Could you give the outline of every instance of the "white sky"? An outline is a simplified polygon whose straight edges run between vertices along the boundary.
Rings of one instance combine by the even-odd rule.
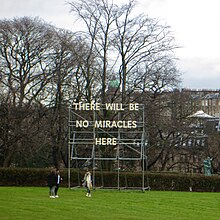
[[[220,4],[220,0],[139,0],[138,12],[143,12],[151,17],[158,18],[160,19],[168,25],[170,25],[177,42],[182,48],[177,50],[176,54],[179,59],[178,66],[183,74],[182,76],[183,82],[181,87],[195,89],[220,89]],[[38,16],[48,22],[58,27],[68,29],[74,31],[74,20],[73,15],[70,14],[70,7],[66,2],[72,0],[0,0],[0,19],[24,16]],[[117,3],[119,0],[115,0]]]
[[[146,12],[149,16],[163,19],[167,24],[171,26],[178,44],[182,46],[182,48],[177,50],[177,55],[180,60],[178,63],[180,68],[183,73],[183,81],[182,86],[187,88],[198,89],[206,88],[207,89],[220,89],[220,41],[219,43],[220,35],[220,0],[149,0],[143,1],[140,0],[141,4],[141,8],[146,8]]]

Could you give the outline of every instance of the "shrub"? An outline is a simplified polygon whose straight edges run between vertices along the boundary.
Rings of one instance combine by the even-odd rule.
[[[189,191],[191,187],[193,191],[207,191],[211,192],[216,191],[220,192],[220,176],[214,175],[209,177],[202,175],[197,174],[193,174],[163,173],[155,173],[147,172],[144,176],[145,187],[148,186],[153,190],[166,190],[185,191]],[[0,168],[0,186],[47,186],[47,176],[51,170],[48,168],[42,169],[34,168]],[[107,187],[118,188],[118,172],[103,172],[95,171],[94,183],[95,187]],[[119,188],[142,188],[142,173],[121,172],[119,175]],[[82,181],[85,172],[81,170],[71,169],[70,180],[70,186],[81,186]],[[68,186],[68,170],[66,169],[61,170],[61,175],[63,179],[61,186]]]

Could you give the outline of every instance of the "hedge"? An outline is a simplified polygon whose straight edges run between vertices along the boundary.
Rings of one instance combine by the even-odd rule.
[[[145,186],[147,187],[149,186],[151,190],[165,190],[186,191],[190,191],[190,187],[193,191],[216,192],[220,192],[220,175],[207,176],[196,174],[163,173],[157,173],[147,172],[144,176]],[[47,186],[47,176],[51,170],[48,168],[42,169],[24,168],[0,168],[0,186]],[[104,187],[118,188],[118,172],[103,172],[95,171],[95,175],[94,182],[95,187]],[[142,173],[121,172],[119,176],[120,182],[119,187],[128,189],[131,188],[142,188]],[[84,175],[84,171],[81,170],[71,169],[71,186],[81,186],[81,181]],[[68,169],[61,169],[61,175],[63,179],[61,186],[66,187],[68,186]]]

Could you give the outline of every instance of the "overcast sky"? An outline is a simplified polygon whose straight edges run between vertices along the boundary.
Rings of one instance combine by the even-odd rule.
[[[182,46],[182,48],[177,50],[176,54],[179,59],[178,66],[182,73],[183,82],[181,87],[195,89],[220,89],[220,4],[220,0],[139,0],[138,12],[143,12],[150,17],[159,18],[168,25],[170,25],[178,44]],[[70,12],[70,7],[66,2],[72,0],[0,0],[0,19],[24,16],[37,16],[54,25],[61,28],[69,29],[74,31],[74,21],[73,16]],[[115,0],[116,4],[119,0]]]

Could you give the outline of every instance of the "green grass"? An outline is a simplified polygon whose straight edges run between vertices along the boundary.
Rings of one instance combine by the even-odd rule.
[[[208,220],[220,220],[220,194],[218,193],[176,192],[168,191],[147,191],[143,193],[142,191],[128,191],[106,190],[98,190],[92,191],[92,197],[90,198],[85,197],[86,189],[78,189],[70,190],[66,188],[60,188],[59,193],[61,198],[53,199],[48,198],[48,188],[28,187],[0,187],[0,219],[3,220],[25,219],[30,220],[37,219],[48,220],[52,219],[63,220],[73,219],[86,220],[99,220],[119,220],[128,219],[137,220],[141,219],[146,220]]]

